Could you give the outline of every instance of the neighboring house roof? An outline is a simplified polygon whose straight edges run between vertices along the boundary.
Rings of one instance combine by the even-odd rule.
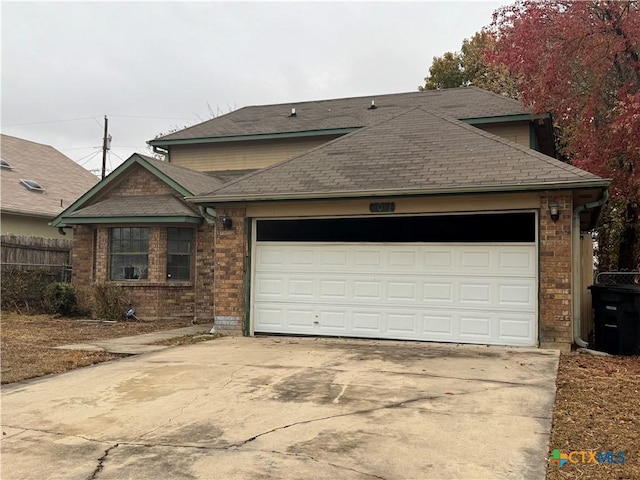
[[[9,164],[10,168],[1,167],[1,211],[5,213],[52,218],[62,211],[98,182],[97,177],[51,146],[38,143],[2,134],[0,148],[2,159]],[[35,180],[44,191],[30,190],[20,180]]]
[[[193,210],[172,195],[146,196],[108,197],[101,199],[101,193],[108,192],[109,188],[125,177],[130,169],[137,165],[145,169],[167,184],[186,198],[218,188],[223,185],[222,180],[203,173],[176,166],[151,157],[135,153],[132,156],[60,214],[52,222],[52,226],[62,226],[80,223],[100,223],[108,220],[122,222],[135,221],[141,217],[147,217],[148,221],[157,221],[190,222],[194,219],[202,219]]]
[[[471,123],[482,123],[488,120],[494,122],[543,118],[547,115],[530,115],[518,101],[475,87],[464,87],[431,91],[402,93],[271,105],[249,106],[148,142],[158,146],[185,143],[197,143],[197,140],[210,141],[232,137],[244,137],[268,135],[341,133],[373,124],[392,117],[412,107],[420,106],[431,111],[437,111],[458,119],[464,119]],[[372,102],[375,102],[376,109],[371,109]],[[295,107],[295,116],[290,115]]]
[[[453,118],[417,107],[376,124],[341,137],[298,156],[247,175],[210,193],[193,199],[196,203],[286,199],[351,197],[360,196],[490,192],[597,187],[605,187],[609,182],[592,174],[500,137],[490,134]]]

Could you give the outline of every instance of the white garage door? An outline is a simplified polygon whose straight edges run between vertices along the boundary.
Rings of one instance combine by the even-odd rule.
[[[258,242],[255,251],[252,314],[254,332],[262,333],[301,334],[531,346],[536,342],[537,293],[536,284],[536,243],[482,244],[398,244],[364,243]]]

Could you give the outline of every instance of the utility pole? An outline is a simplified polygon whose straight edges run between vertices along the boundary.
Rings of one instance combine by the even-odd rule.
[[[105,119],[104,128],[104,132],[102,152],[102,179],[106,178],[105,177],[106,169],[106,158],[107,152],[110,148],[111,137],[108,133],[108,119],[105,114],[104,121]]]

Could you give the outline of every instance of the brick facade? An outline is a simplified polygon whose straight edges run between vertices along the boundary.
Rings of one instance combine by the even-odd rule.
[[[195,240],[192,252],[192,276],[189,282],[167,282],[167,225],[149,225],[149,259],[147,280],[131,280],[118,282],[123,286],[141,318],[181,317],[190,318],[201,323],[213,321],[219,330],[248,334],[245,327],[246,307],[246,288],[249,272],[246,210],[242,208],[226,208],[217,206],[218,216],[226,215],[232,218],[232,227],[227,230],[223,229],[218,218],[215,225],[204,222],[195,229]],[[572,193],[557,193],[540,195],[539,238],[539,339],[541,347],[569,350],[573,341],[572,332]],[[74,284],[83,285],[109,280],[110,226],[75,226],[74,231]],[[135,195],[172,193],[181,196],[142,167],[137,167],[122,181],[108,190],[107,195]],[[552,201],[558,203],[560,216],[556,223],[549,216],[549,205]]]
[[[246,312],[245,303],[245,275],[248,275],[247,260],[248,246],[246,234],[245,208],[230,208],[219,210],[218,215],[225,214],[232,218],[232,227],[226,231],[221,227],[219,219],[215,235],[215,266],[214,271],[215,293],[215,323],[218,329],[241,332],[245,330],[243,326]]]
[[[572,244],[571,240],[572,220],[572,198],[571,193],[560,193],[540,196],[540,255],[539,266],[540,278],[539,283],[540,293],[539,332],[540,346],[544,348],[551,348],[569,351],[573,342],[572,327]],[[549,213],[549,205],[552,201],[559,205],[559,219],[553,223]]]
[[[182,225],[194,228],[194,242],[192,248],[192,266],[191,281],[167,281],[167,228],[174,225],[128,225],[149,227],[148,279],[117,281],[125,290],[129,302],[136,308],[136,315],[145,320],[184,317],[200,323],[211,323],[214,317],[213,284],[213,276],[215,227],[203,221],[199,226],[191,225]],[[80,225],[74,227],[73,272],[73,283],[80,287],[109,281],[110,237],[111,226],[90,226]],[[182,196],[145,169],[136,165],[126,177],[108,190],[101,198],[119,195],[143,195],[174,194],[178,199]]]

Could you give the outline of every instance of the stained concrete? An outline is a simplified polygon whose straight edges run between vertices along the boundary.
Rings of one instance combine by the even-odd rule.
[[[187,346],[172,348],[5,387],[2,392],[2,479],[301,479],[544,479],[558,360],[557,351],[445,344],[281,337],[227,338]]]

